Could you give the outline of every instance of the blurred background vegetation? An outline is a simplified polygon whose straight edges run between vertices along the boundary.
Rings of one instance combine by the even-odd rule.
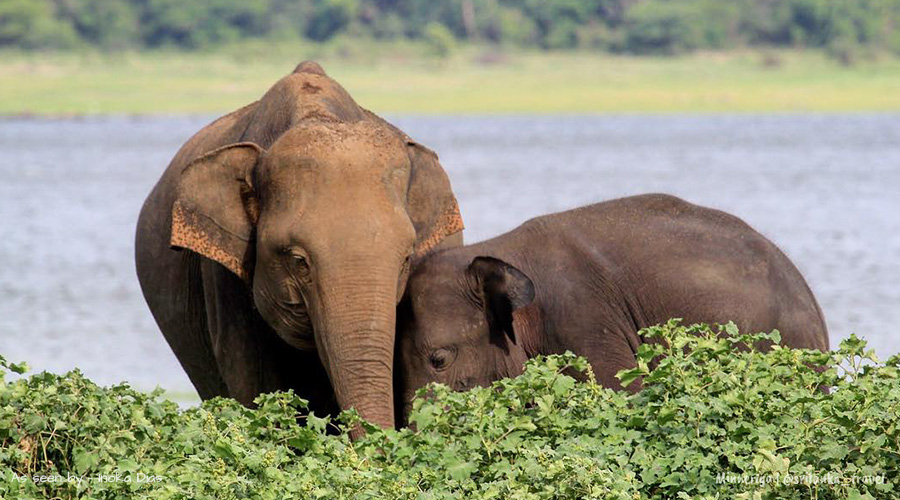
[[[220,111],[247,101],[302,59],[315,58],[328,62],[327,70],[355,93],[376,95],[368,105],[390,111],[548,111],[867,110],[900,109],[900,98],[890,97],[900,90],[900,0],[210,0],[0,0],[0,114],[33,113]],[[356,69],[387,60],[380,76],[422,77],[420,83],[392,96]],[[569,80],[557,83],[559,99],[535,100],[547,81],[540,69],[552,66]],[[481,67],[497,67],[497,88],[510,90],[505,103],[478,87],[486,82]],[[166,101],[138,88],[147,79],[166,83]],[[229,85],[211,93],[198,91],[208,83],[203,78],[230,76]],[[66,95],[47,95],[63,79],[69,84]],[[450,100],[448,92],[471,96],[469,101]],[[633,95],[616,95],[625,86],[639,91]],[[248,67],[259,80],[247,81]],[[125,88],[128,78],[140,80]],[[523,89],[517,100],[515,83]],[[426,75],[441,76],[429,82]]]
[[[747,46],[823,48],[843,60],[868,50],[900,53],[900,0],[443,0],[210,0],[198,2],[171,0],[1,0],[0,5],[0,46],[30,49],[66,49],[89,46],[112,51],[133,48],[175,47],[189,51],[247,39],[302,39],[321,43],[339,36],[383,40],[414,40],[431,44],[439,51],[448,51],[457,40],[540,49],[584,49],[618,53],[676,53],[701,49],[725,49]]]

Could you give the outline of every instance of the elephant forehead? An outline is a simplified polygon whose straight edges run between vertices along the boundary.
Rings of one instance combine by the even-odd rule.
[[[365,121],[353,123],[323,122],[293,128],[282,135],[270,148],[270,154],[275,160],[274,165],[283,166],[296,164],[313,166],[342,167],[346,166],[371,168],[388,167],[408,163],[408,158],[403,140],[393,131],[382,125]]]
[[[319,189],[330,192],[336,189],[349,192],[355,188],[373,194],[383,194],[393,199],[406,191],[410,173],[410,159],[406,152],[405,144],[389,131],[369,125],[325,125],[304,127],[291,132],[271,147],[256,173],[257,188],[268,194],[289,192],[294,195],[309,194]],[[372,190],[376,185],[386,188]]]
[[[347,196],[352,196],[360,200],[372,197],[386,197],[399,203],[399,193],[405,193],[405,185],[409,176],[409,164],[402,158],[391,161],[380,158],[366,157],[362,158],[351,154],[336,154],[312,157],[304,153],[283,155],[261,165],[256,178],[258,191],[263,194],[264,199],[272,201],[272,195],[291,198],[342,193]]]
[[[462,270],[452,262],[441,259],[442,255],[438,255],[419,264],[410,277],[408,286],[414,306],[430,310],[434,308],[454,310],[460,310],[466,303],[466,285]]]

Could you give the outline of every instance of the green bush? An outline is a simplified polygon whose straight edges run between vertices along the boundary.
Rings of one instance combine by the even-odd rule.
[[[676,53],[695,49],[703,46],[704,26],[698,2],[674,2],[659,0],[650,0],[636,5],[626,13],[626,44],[629,50],[636,53]]]
[[[260,396],[257,410],[246,409],[232,400],[216,399],[186,410],[159,398],[160,392],[140,393],[124,385],[100,388],[75,371],[62,376],[43,373],[0,383],[0,498],[247,498],[458,499],[657,499],[896,498],[900,467],[900,355],[880,364],[862,341],[853,336],[832,353],[790,349],[776,345],[766,353],[745,347],[761,342],[779,342],[778,333],[742,335],[734,327],[680,326],[675,321],[641,332],[662,342],[646,344],[638,350],[638,367],[618,374],[624,384],[642,378],[643,390],[634,394],[610,391],[596,384],[586,361],[570,354],[533,359],[522,376],[458,394],[443,386],[431,386],[431,398],[416,401],[412,418],[417,430],[376,430],[346,412],[337,422],[304,414],[305,403],[290,392]],[[358,424],[368,427],[367,436],[351,444],[346,429]],[[80,482],[40,482],[40,476],[83,477]],[[18,373],[24,368],[0,360],[0,366]],[[100,473],[117,480],[99,482]],[[810,479],[833,479],[814,484]]]
[[[844,64],[870,53],[897,52],[900,0],[443,0],[217,0],[190,2],[177,0],[0,0],[0,47],[31,50],[89,48],[107,51],[172,47],[187,50],[207,50],[248,41],[301,40],[323,44],[344,37],[357,39],[412,40],[424,46],[434,42],[428,26],[441,25],[458,41],[559,50],[582,48],[612,52],[671,53],[708,49],[717,50],[746,46],[777,47],[805,47],[821,49]]]
[[[51,4],[30,0],[6,0],[0,2],[0,47],[9,46],[15,46],[26,49],[68,49],[78,45],[78,36],[72,26],[55,18]]]
[[[427,25],[424,32],[425,41],[429,49],[433,55],[441,59],[447,58],[455,48],[456,42],[454,35],[449,29],[440,23],[432,22]]]

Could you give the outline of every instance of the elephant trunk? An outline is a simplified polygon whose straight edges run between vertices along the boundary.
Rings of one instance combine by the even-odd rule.
[[[395,331],[396,303],[396,273],[388,284],[378,280],[357,279],[352,283],[333,284],[326,290],[321,290],[321,308],[316,315],[316,341],[320,356],[329,376],[338,403],[342,410],[353,408],[366,420],[384,428],[392,428],[394,423],[393,380],[393,354]],[[358,430],[352,434],[360,435]]]

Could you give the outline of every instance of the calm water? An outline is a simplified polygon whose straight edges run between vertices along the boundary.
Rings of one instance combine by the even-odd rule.
[[[854,331],[866,337],[882,358],[900,349],[900,115],[841,115],[837,116],[563,117],[392,117],[393,122],[440,153],[459,200],[470,243],[503,232],[536,215],[620,196],[648,192],[666,192],[737,214],[781,246],[806,276],[825,311],[833,345]],[[141,203],[178,147],[210,119],[204,118],[114,118],[56,121],[0,120],[0,352],[13,361],[27,360],[35,370],[65,371],[77,366],[99,383],[127,380],[146,390],[158,384],[174,391],[193,390],[157,329],[140,295],[133,264],[133,230]]]

